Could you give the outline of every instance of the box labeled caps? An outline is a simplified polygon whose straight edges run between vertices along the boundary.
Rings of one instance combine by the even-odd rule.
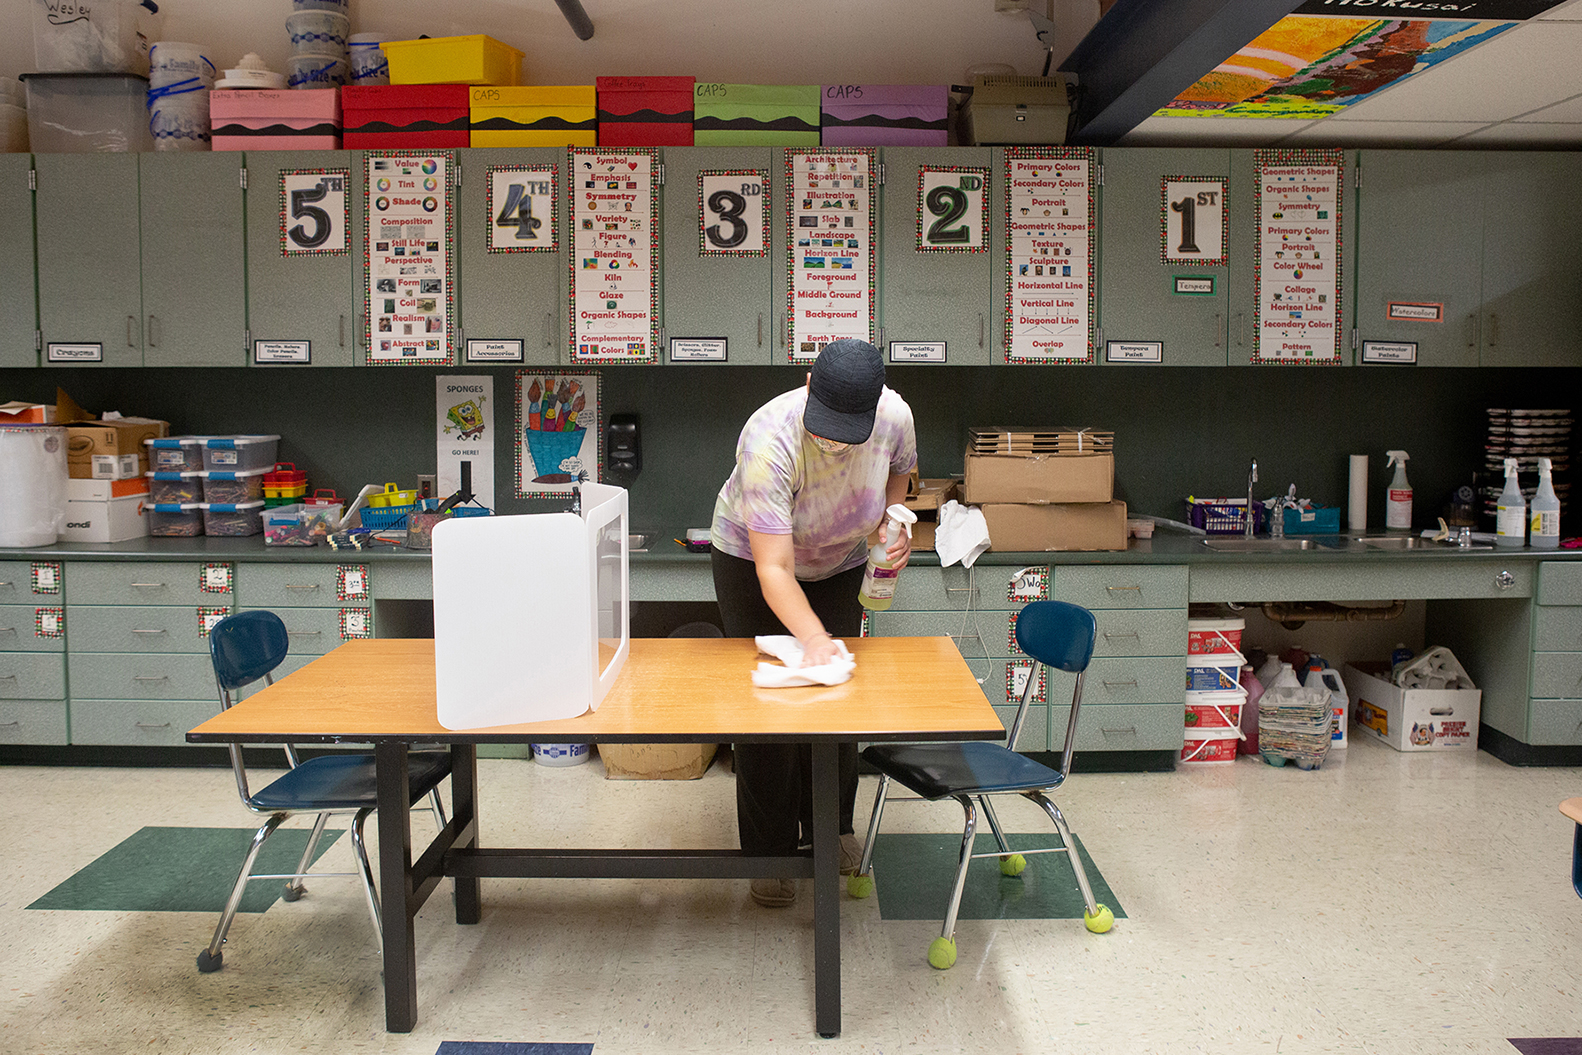
[[[213,89],[209,95],[212,150],[340,149],[343,123],[340,89],[332,88],[281,90],[245,90]]]
[[[821,112],[822,146],[946,146],[948,141],[947,117],[949,93],[946,85],[825,85],[822,89]]]
[[[470,87],[466,84],[393,85],[348,86],[341,89],[344,145],[346,149],[427,148],[466,147],[470,145]]]
[[[1126,503],[1121,500],[1101,503],[985,504],[980,507],[988,528],[992,550],[1000,552],[1013,551],[1039,552],[1123,550],[1127,548],[1126,519]]]
[[[1389,681],[1389,665],[1380,663],[1346,664],[1340,673],[1352,706],[1352,734],[1373,737],[1402,752],[1453,752],[1471,756],[1476,753],[1480,719],[1481,689],[1402,689]]]
[[[598,137],[597,94],[594,86],[541,86],[503,87],[486,85],[470,87],[470,145],[479,147],[596,146]]]
[[[694,145],[694,77],[597,77],[598,146],[649,146]]]
[[[701,145],[816,146],[820,143],[820,87],[816,85],[756,85],[713,83],[696,83],[694,90],[694,143]]]

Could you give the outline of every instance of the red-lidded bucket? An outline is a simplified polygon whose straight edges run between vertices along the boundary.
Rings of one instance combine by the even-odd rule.
[[[1211,655],[1221,653],[1239,653],[1242,636],[1245,626],[1245,620],[1240,618],[1188,618],[1188,656]]]
[[[1228,765],[1236,762],[1238,737],[1235,729],[1222,730],[1208,730],[1189,732],[1182,748],[1179,763],[1183,765]]]

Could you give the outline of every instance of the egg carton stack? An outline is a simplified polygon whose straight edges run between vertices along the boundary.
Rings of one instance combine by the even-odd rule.
[[[1498,497],[1503,488],[1504,459],[1516,458],[1521,492],[1530,505],[1539,483],[1539,457],[1547,457],[1551,460],[1553,486],[1560,505],[1562,527],[1569,522],[1569,502],[1574,420],[1571,409],[1517,409],[1489,408],[1483,480],[1479,490],[1480,510],[1485,524],[1494,525]]]
[[[292,49],[287,61],[286,80],[289,89],[315,89],[338,88],[351,82],[348,45],[350,29],[348,0],[293,0],[293,12],[285,19]]]

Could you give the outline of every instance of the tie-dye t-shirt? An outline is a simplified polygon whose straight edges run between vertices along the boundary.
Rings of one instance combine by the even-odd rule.
[[[796,578],[813,582],[865,563],[868,534],[881,523],[886,506],[886,486],[891,473],[908,473],[916,463],[916,444],[912,412],[904,400],[888,386],[882,391],[870,440],[833,455],[820,451],[802,425],[807,392],[801,386],[766,403],[747,422],[738,441],[735,468],[718,495],[712,526],[712,545],[729,555],[752,560],[748,531],[793,536]]]

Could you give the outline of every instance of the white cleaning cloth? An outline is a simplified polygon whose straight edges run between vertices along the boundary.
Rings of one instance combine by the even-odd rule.
[[[752,683],[758,687],[784,687],[814,685],[838,685],[850,679],[855,667],[855,659],[841,640],[835,638],[838,654],[836,658],[822,665],[807,667],[801,667],[804,650],[796,638],[788,635],[756,636],[755,643],[760,652],[766,653],[780,660],[783,666],[761,661],[752,675]]]
[[[940,508],[936,530],[935,547],[941,566],[949,566],[959,561],[967,568],[971,568],[976,559],[990,547],[990,539],[985,518],[979,509],[962,505],[951,499]]]

